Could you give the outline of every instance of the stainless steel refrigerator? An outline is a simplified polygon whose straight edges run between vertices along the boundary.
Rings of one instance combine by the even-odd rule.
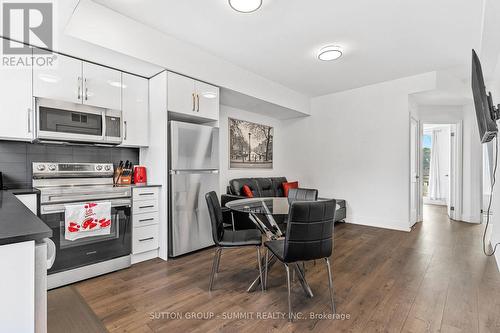
[[[213,245],[210,220],[207,205],[205,199],[205,193],[212,191],[219,192],[219,129],[214,127],[175,121],[170,121],[169,126],[169,140],[170,144],[169,157],[169,257],[175,257]]]

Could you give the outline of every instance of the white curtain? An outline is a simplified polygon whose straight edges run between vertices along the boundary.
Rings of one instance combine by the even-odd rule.
[[[439,156],[438,135],[438,131],[433,130],[432,134],[431,153],[430,163],[429,180],[429,198],[432,200],[437,200],[441,199],[440,179]]]

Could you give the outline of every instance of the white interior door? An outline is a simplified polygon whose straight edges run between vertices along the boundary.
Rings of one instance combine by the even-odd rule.
[[[457,194],[458,190],[457,178],[458,170],[459,156],[458,133],[456,124],[452,124],[450,128],[450,158],[449,177],[448,194],[447,206],[448,214],[451,219],[458,219],[457,210],[459,208],[457,204],[458,200]]]
[[[418,221],[420,200],[419,193],[420,193],[419,184],[419,152],[420,142],[419,127],[418,123],[415,119],[411,118],[410,131],[410,227]]]

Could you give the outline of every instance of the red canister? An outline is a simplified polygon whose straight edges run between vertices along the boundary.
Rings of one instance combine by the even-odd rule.
[[[135,184],[146,184],[147,182],[147,178],[146,167],[144,166],[135,166],[134,168],[133,179]]]

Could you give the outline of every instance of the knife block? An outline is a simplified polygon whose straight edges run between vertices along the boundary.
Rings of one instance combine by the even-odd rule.
[[[127,176],[123,176],[123,175],[119,177],[118,180],[117,184],[122,185],[130,185],[132,182],[132,177],[131,175]]]

